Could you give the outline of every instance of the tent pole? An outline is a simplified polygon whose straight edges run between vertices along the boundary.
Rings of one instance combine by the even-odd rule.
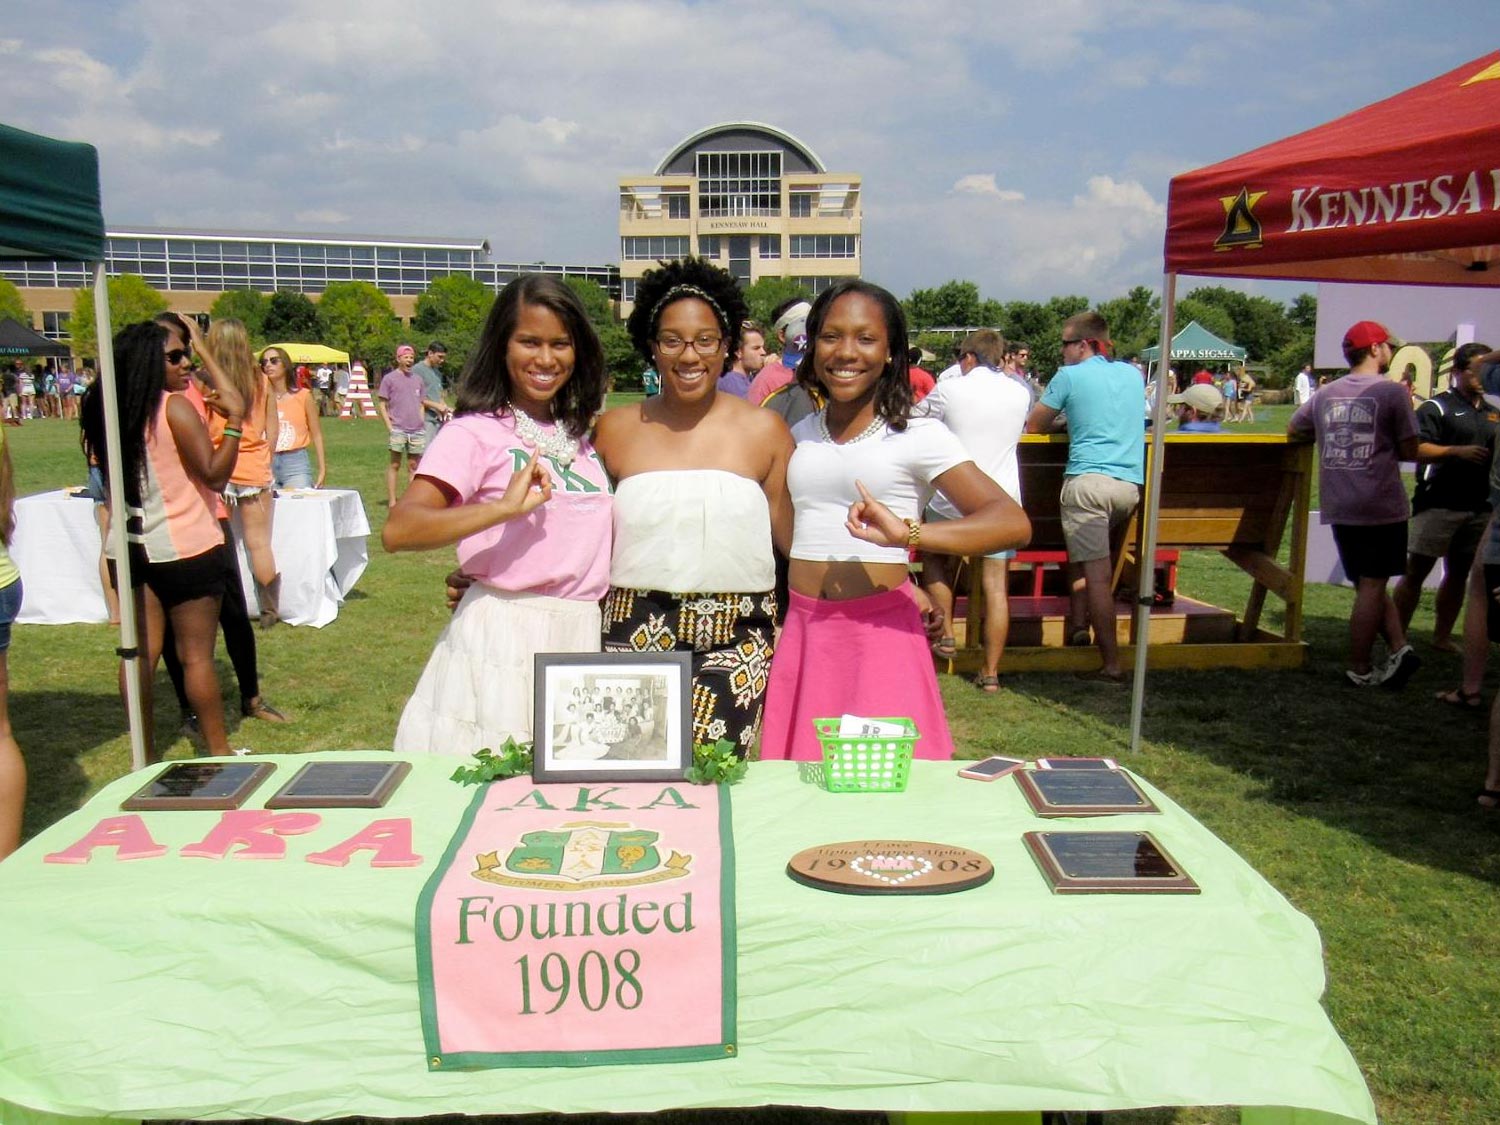
[[[1166,376],[1171,364],[1171,345],[1175,302],[1176,274],[1171,272],[1164,274],[1161,325],[1160,350],[1156,370],[1156,390],[1153,402],[1152,425],[1145,494],[1145,524],[1143,548],[1138,563],[1139,579],[1134,631],[1135,651],[1131,706],[1130,751],[1134,754],[1140,750],[1142,722],[1149,648],[1150,615],[1154,597],[1155,558],[1160,504],[1159,496],[1162,478],[1168,384]]]
[[[143,664],[138,646],[139,624],[136,619],[127,542],[127,518],[120,436],[118,398],[111,342],[109,301],[103,260],[92,263],[97,349],[105,428],[110,516],[110,537],[120,592],[120,654],[124,662],[124,681],[133,771],[146,766],[141,682]]]

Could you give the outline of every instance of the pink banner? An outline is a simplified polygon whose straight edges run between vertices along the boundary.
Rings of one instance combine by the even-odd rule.
[[[607,1064],[733,1057],[735,1024],[733,854],[728,790],[684,783],[536,784],[526,777],[493,783],[477,794],[440,866],[421,894],[417,915],[419,975],[424,1033],[430,1069]]]

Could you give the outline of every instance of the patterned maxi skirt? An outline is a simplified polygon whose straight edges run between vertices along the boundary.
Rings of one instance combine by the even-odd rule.
[[[692,654],[692,717],[694,744],[731,740],[743,758],[754,745],[758,734],[774,642],[776,604],[773,592],[675,594],[661,591],[611,588],[605,600],[603,615],[603,650],[609,652],[660,652],[685,651]]]

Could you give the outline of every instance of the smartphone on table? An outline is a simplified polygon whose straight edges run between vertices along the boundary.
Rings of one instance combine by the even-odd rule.
[[[968,765],[958,771],[959,776],[975,780],[992,781],[1004,776],[1024,766],[1025,759],[1003,756],[992,756]]]

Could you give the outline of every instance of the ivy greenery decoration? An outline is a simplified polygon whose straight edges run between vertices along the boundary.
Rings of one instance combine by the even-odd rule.
[[[468,785],[477,785],[492,781],[531,773],[533,764],[533,748],[531,743],[519,743],[508,737],[498,754],[486,747],[473,754],[476,764],[471,766],[460,766],[451,777],[453,781]]]

